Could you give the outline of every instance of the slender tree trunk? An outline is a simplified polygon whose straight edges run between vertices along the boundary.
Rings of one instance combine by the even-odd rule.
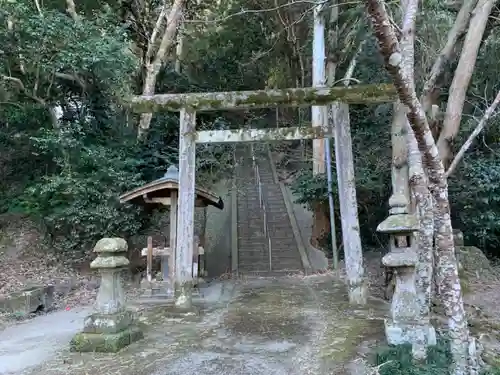
[[[176,54],[175,69],[176,73],[180,74],[181,72],[182,67],[182,63],[184,56],[184,35],[180,34],[178,35],[178,39],[176,49]]]
[[[459,39],[464,35],[468,27],[472,12],[478,0],[465,0],[462,5],[452,28],[448,34],[447,41],[438,56],[425,83],[421,98],[421,102],[427,114],[431,108],[433,92],[436,88],[437,82],[442,75],[446,68],[446,67],[452,56]]]
[[[465,375],[470,373],[469,358],[469,332],[463,302],[455,254],[448,196],[448,188],[444,168],[435,143],[424,111],[415,91],[413,83],[409,81],[409,77],[405,74],[400,46],[383,1],[379,0],[366,0],[365,4],[388,72],[393,80],[401,101],[408,107],[407,117],[414,132],[427,174],[429,187],[435,203],[434,212],[437,233],[436,237],[438,273],[438,284],[448,322],[448,329],[453,360],[453,366],[452,373],[456,375]],[[416,1],[412,6],[419,6]]]
[[[470,147],[475,139],[481,132],[486,126],[490,118],[493,116],[497,106],[500,105],[500,90],[491,105],[486,109],[485,113],[481,119],[477,126],[468,138],[459,151],[453,160],[450,166],[446,172],[447,177],[452,174],[463,157],[465,153]]]
[[[447,107],[442,130],[437,143],[438,149],[445,168],[447,168],[452,158],[452,142],[458,133],[462,116],[463,107],[469,83],[473,73],[479,49],[488,20],[496,0],[479,0],[475,8],[472,16],[464,43],[462,51],[449,92]]]
[[[406,160],[406,169],[403,176],[405,184],[405,189],[409,189],[411,183],[413,196],[419,218],[420,228],[418,235],[418,262],[416,268],[416,286],[420,309],[420,317],[424,325],[430,324],[429,319],[431,300],[431,288],[433,275],[434,251],[434,221],[432,197],[429,191],[422,163],[422,159],[415,136],[406,116],[407,108],[399,102],[397,120],[400,124],[399,130],[406,134],[404,151]],[[415,36],[416,17],[418,10],[418,0],[402,0],[403,15],[401,43],[403,69],[414,91],[414,68]],[[410,202],[410,194],[408,190],[402,190],[406,197]]]
[[[325,28],[324,5],[322,1],[314,8],[313,52],[313,62],[312,73],[313,87],[324,87],[326,82],[325,65]],[[323,139],[313,139],[313,174],[325,174],[325,156],[324,143]],[[323,127],[327,126],[327,106],[312,106],[311,110],[312,122],[312,127]]]
[[[146,55],[146,74],[143,86],[142,95],[146,96],[150,96],[154,94],[157,77],[164,62],[169,52],[175,41],[176,33],[180,23],[182,14],[185,4],[185,0],[175,0],[166,20],[166,26],[158,49],[153,59],[152,58],[156,43],[155,39],[163,23],[163,19],[165,15],[163,11],[160,15],[153,31]],[[152,117],[152,113],[145,113],[141,115],[138,128],[138,140],[145,137],[149,129]]]
[[[410,168],[409,173],[412,192],[416,205],[419,218],[420,228],[418,235],[418,243],[419,247],[416,284],[417,288],[417,292],[420,304],[420,314],[424,321],[428,324],[432,297],[434,254],[434,221],[432,197],[429,191],[425,175],[422,164],[420,151],[412,129],[408,124],[407,130],[408,132],[407,137],[408,153]]]
[[[314,8],[314,25],[313,48],[313,87],[319,87],[325,86],[325,20],[323,12],[323,3],[321,3]],[[328,216],[323,203],[317,203],[313,205],[313,221],[312,228],[311,245],[316,248],[322,248],[322,241],[330,229]],[[325,148],[323,139],[313,139],[313,175],[323,174],[326,172],[325,165]],[[326,106],[312,106],[311,111],[313,127],[320,127],[324,128],[327,125]]]
[[[337,65],[338,35],[338,18],[339,14],[337,1],[333,0],[326,31],[326,84],[330,87],[334,85]],[[330,192],[334,189],[329,185],[329,210],[330,216],[329,216],[331,239],[333,262],[333,268],[338,269],[338,252],[336,230],[334,205],[335,197]],[[331,142],[329,137],[323,141],[325,142],[326,156],[330,158],[326,165],[328,179],[328,184],[332,184],[331,177]],[[333,107],[327,108],[327,125],[330,130],[334,128],[332,111]],[[346,249],[344,246],[344,252]]]

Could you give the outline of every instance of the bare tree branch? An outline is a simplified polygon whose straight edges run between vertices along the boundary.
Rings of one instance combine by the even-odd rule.
[[[166,0],[165,0],[160,14],[157,19],[149,40],[146,53],[145,58],[146,63],[150,63],[151,58],[153,54],[154,49],[156,42],[156,37],[160,30],[166,15],[167,9],[167,5]]]
[[[79,17],[76,11],[76,8],[74,0],[66,0],[66,4],[67,8],[66,10],[71,17],[75,22],[77,22],[79,21]]]
[[[465,0],[458,14],[452,29],[449,31],[447,41],[434,63],[428,78],[424,85],[424,87],[421,98],[421,102],[426,113],[431,109],[432,102],[431,101],[432,92],[436,87],[437,82],[444,70],[453,53],[455,47],[459,39],[463,36],[467,29],[472,12],[478,0]]]
[[[457,134],[459,130],[466,94],[475,66],[480,45],[485,31],[489,16],[497,0],[479,0],[474,10],[464,43],[462,51],[449,92],[445,118],[444,118],[442,130],[438,140],[437,145],[443,163],[446,168],[451,158],[451,141]]]
[[[186,0],[175,0],[167,18],[166,25],[159,47],[152,62],[146,60],[146,75],[143,86],[143,95],[152,95],[154,94],[157,77],[162,65],[166,58],[168,53],[175,41],[175,37],[182,17],[182,13],[184,9]],[[152,113],[145,113],[141,115],[138,128],[138,140],[144,137],[149,129],[152,117]]]
[[[290,7],[301,4],[307,4],[311,5],[310,10],[314,8],[319,5],[324,7],[330,0],[324,0],[317,2],[313,0],[295,0],[287,3],[268,8],[262,9],[248,9],[233,13],[227,16],[219,18],[212,20],[186,20],[183,22],[190,23],[218,23],[226,21],[234,17],[240,16],[248,14],[253,14],[273,12],[285,8]],[[357,4],[361,3],[358,1],[348,2],[342,3],[342,5]]]
[[[450,165],[448,169],[445,174],[446,177],[453,173],[459,163],[463,157],[465,153],[470,147],[475,139],[481,132],[486,126],[489,120],[493,115],[497,107],[500,103],[500,90],[493,102],[486,110],[483,116],[478,124],[474,130],[470,135],[466,141],[462,146]]]
[[[43,17],[43,15],[40,5],[39,0],[34,0],[35,4],[35,5],[40,16]]]

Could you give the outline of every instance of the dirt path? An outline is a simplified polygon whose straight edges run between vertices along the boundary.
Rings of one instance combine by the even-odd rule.
[[[17,348],[13,338],[9,343],[0,332],[0,363],[15,361],[19,364],[33,354],[25,341],[31,341],[31,347],[38,345],[49,346],[38,358],[38,365],[32,362],[0,373],[18,375],[50,374],[59,375],[193,375],[197,374],[212,375],[232,374],[257,375],[356,374],[356,366],[351,360],[359,356],[358,350],[368,343],[383,336],[383,326],[380,316],[385,307],[374,301],[368,309],[354,310],[347,307],[343,287],[326,275],[305,278],[255,279],[235,282],[231,281],[215,284],[205,291],[207,296],[200,316],[180,319],[165,318],[161,306],[145,308],[140,314],[145,330],[145,339],[132,345],[116,355],[68,353],[67,337],[58,335],[65,340],[49,340],[48,327],[56,322],[38,318],[28,323],[30,327],[23,329],[19,326],[11,329],[10,336],[17,339]],[[29,340],[22,340],[21,336],[37,330],[43,330],[47,336],[32,334]],[[2,348],[11,347],[10,356],[2,352]]]

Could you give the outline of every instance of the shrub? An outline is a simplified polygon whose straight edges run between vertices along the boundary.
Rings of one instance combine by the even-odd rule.
[[[451,365],[451,356],[449,344],[444,338],[439,338],[437,346],[429,347],[427,353],[428,357],[426,362],[421,364],[415,364],[412,359],[411,348],[409,344],[381,348],[375,355],[375,362],[376,366],[380,366],[378,371],[380,375],[443,375],[449,373],[449,369]],[[493,368],[482,371],[481,375],[500,375],[500,368]]]

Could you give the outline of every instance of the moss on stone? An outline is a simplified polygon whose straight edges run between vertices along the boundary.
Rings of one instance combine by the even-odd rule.
[[[385,102],[392,101],[397,98],[395,87],[391,84],[375,84],[373,85],[359,85],[347,87],[319,88],[293,88],[278,90],[264,90],[240,92],[200,93],[156,95],[148,98],[140,96],[124,99],[124,104],[139,113],[155,112],[161,110],[177,111],[186,106],[198,111],[210,111],[224,109],[249,108],[265,108],[279,106],[303,106],[327,104],[336,101],[354,104]]]
[[[92,352],[115,353],[134,342],[144,338],[143,332],[137,327],[130,327],[122,331],[114,334],[78,333],[73,338],[70,343],[70,350],[73,352]]]
[[[390,234],[405,233],[416,232],[419,228],[419,224],[418,219],[415,215],[407,214],[396,214],[388,217],[383,222],[378,225],[377,230],[379,232]]]

